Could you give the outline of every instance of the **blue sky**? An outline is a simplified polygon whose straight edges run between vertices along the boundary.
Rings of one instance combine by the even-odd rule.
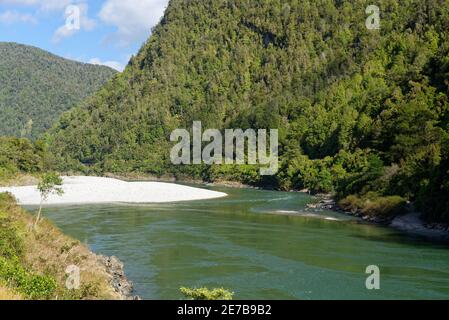
[[[142,44],[149,37],[151,28],[158,23],[168,3],[168,0],[0,0],[0,41],[11,41],[38,47],[63,57],[84,62],[107,65],[121,71],[127,63],[131,55],[136,53]]]

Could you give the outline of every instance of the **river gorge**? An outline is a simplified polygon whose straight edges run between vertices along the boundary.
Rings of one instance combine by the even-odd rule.
[[[52,206],[45,209],[45,215],[67,234],[86,244],[96,253],[110,256],[114,255],[124,262],[128,278],[134,283],[136,294],[145,299],[182,299],[179,287],[223,287],[234,291],[237,299],[449,299],[449,248],[390,228],[366,223],[356,218],[330,211],[313,211],[305,208],[314,199],[306,194],[259,190],[202,186],[202,187],[229,194],[225,198],[174,203],[129,205],[123,204]],[[365,282],[369,275],[364,272],[369,265],[378,265],[381,273],[380,290],[366,290]]]

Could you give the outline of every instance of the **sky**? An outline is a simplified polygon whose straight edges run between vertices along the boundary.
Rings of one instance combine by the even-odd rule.
[[[168,3],[168,0],[0,0],[0,41],[15,42],[38,47],[65,58],[89,63],[106,65],[122,72],[132,54],[136,54],[143,43],[150,36],[151,30],[160,20]]]

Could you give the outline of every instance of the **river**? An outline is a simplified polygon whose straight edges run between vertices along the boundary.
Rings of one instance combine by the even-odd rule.
[[[179,287],[224,287],[234,292],[237,299],[449,299],[449,248],[384,227],[364,223],[354,218],[339,213],[323,211],[307,211],[304,206],[313,199],[306,194],[217,187],[211,189],[228,193],[229,197],[216,200],[150,205],[124,205],[68,206],[46,208],[44,214],[66,233],[86,244],[96,253],[117,256],[124,262],[127,275],[134,283],[137,295],[145,299],[180,299]],[[365,284],[367,276],[365,272],[368,265],[377,265],[380,269],[380,290],[367,290]]]

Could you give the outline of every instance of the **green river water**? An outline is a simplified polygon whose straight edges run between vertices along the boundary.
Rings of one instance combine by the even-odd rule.
[[[425,241],[385,227],[367,224],[342,214],[324,211],[316,212],[305,210],[305,205],[313,199],[305,194],[215,187],[211,189],[228,193],[228,197],[216,200],[150,205],[108,205],[51,207],[46,209],[44,214],[66,233],[85,243],[96,253],[117,256],[124,262],[127,275],[134,283],[137,295],[145,299],[180,299],[179,287],[224,287],[234,291],[237,299],[449,299],[449,247]],[[368,291],[365,286],[367,276],[365,272],[367,265],[378,265],[381,272],[381,290]]]

